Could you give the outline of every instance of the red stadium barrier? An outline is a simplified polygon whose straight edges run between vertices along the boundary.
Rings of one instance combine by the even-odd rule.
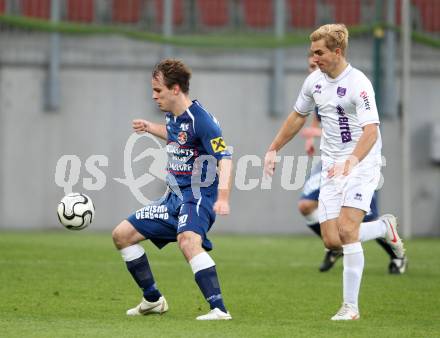
[[[361,22],[361,0],[324,0],[327,4],[334,7],[334,21],[338,23],[343,23],[348,26],[355,25],[359,25]]]
[[[71,21],[82,22],[92,22],[94,19],[94,0],[67,0],[67,20]]]
[[[112,5],[112,21],[126,23],[134,23],[139,21],[141,17],[142,8],[142,4],[141,0],[113,0]]]
[[[46,18],[46,19],[50,17],[50,0],[21,0],[20,2],[21,14],[25,16],[32,17],[42,18]]]
[[[297,28],[311,28],[315,27],[316,23],[316,10],[317,12],[316,4],[316,0],[311,0],[307,1],[301,0],[289,0],[290,10],[290,26]]]
[[[184,5],[183,0],[174,0],[173,3],[173,25],[179,26],[180,25],[184,22]],[[155,1],[156,7],[156,13],[157,23],[162,25],[164,13],[164,5],[163,0],[157,0]]]
[[[430,32],[440,32],[440,0],[413,0],[413,2],[419,9],[421,17],[423,30]]]
[[[258,28],[266,28],[272,26],[274,21],[274,15],[273,0],[244,0],[243,3],[244,21],[247,26]]]
[[[227,25],[229,21],[229,15],[228,0],[198,0],[197,4],[201,23],[206,26],[216,27],[223,26]]]

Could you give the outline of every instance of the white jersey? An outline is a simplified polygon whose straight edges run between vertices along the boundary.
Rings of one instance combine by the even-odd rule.
[[[343,161],[352,153],[362,133],[362,127],[369,124],[379,124],[379,120],[374,91],[371,82],[361,71],[349,65],[335,80],[318,70],[314,71],[306,78],[294,108],[300,115],[308,115],[317,105],[322,125],[322,134],[320,147],[323,160],[328,161]],[[371,160],[377,163],[381,162],[381,149],[382,145],[380,131],[378,130],[378,137],[376,142],[365,159],[367,161]]]

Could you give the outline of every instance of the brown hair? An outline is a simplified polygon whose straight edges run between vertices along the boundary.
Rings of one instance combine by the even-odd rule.
[[[344,24],[327,24],[320,27],[316,30],[310,35],[310,40],[313,42],[324,39],[327,48],[333,51],[337,48],[340,48],[342,52],[342,55],[345,55],[345,52],[348,46],[348,40],[349,34],[347,29]]]
[[[164,83],[168,89],[171,89],[173,85],[178,85],[183,93],[186,94],[189,92],[189,81],[191,77],[191,71],[182,61],[175,59],[164,59],[154,66],[152,73],[152,77],[157,78],[161,72],[164,79]]]

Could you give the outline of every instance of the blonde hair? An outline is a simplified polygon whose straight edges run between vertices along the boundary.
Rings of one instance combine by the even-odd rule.
[[[340,48],[342,52],[342,55],[345,55],[345,52],[348,46],[348,40],[349,34],[347,29],[344,24],[327,24],[320,27],[316,30],[310,35],[310,40],[313,42],[324,39],[326,47],[332,51],[333,51],[337,48]]]

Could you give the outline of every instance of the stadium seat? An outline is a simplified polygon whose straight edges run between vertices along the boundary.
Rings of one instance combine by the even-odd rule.
[[[214,27],[219,27],[227,25],[229,21],[229,15],[228,0],[198,0],[197,3],[198,11],[201,24],[205,26]]]
[[[94,19],[94,0],[67,0],[67,20],[71,21],[82,22],[92,22]]]
[[[343,23],[348,26],[357,25],[361,24],[361,0],[325,0],[325,3],[334,8],[334,22]]]
[[[243,0],[243,7],[244,21],[247,26],[255,28],[267,28],[272,26],[274,22],[274,8],[273,0]]]
[[[21,0],[20,2],[21,14],[25,16],[39,18],[43,18],[48,19],[50,16],[50,1],[52,0]]]
[[[182,25],[184,21],[184,1],[182,0],[173,0],[173,25],[178,26]],[[157,0],[155,1],[156,7],[156,15],[157,23],[161,25],[163,21],[164,11],[164,0]]]
[[[142,10],[142,0],[113,0],[112,5],[112,21],[116,22],[125,23],[135,23],[140,21]]]
[[[290,25],[295,28],[311,28],[315,27],[316,23],[316,0],[311,0],[307,1],[301,0],[289,0],[290,21]]]
[[[402,4],[402,0],[396,0],[395,3],[395,23],[396,25],[400,25],[401,23],[401,16]],[[413,18],[419,16],[418,9],[414,4],[414,2],[413,0],[409,3],[411,3],[411,9],[412,13],[411,15]],[[386,12],[384,14],[386,18]],[[385,6],[385,11],[386,11],[386,7]]]
[[[423,30],[430,32],[440,32],[440,0],[413,0],[414,5],[418,8],[421,16],[422,26]]]

